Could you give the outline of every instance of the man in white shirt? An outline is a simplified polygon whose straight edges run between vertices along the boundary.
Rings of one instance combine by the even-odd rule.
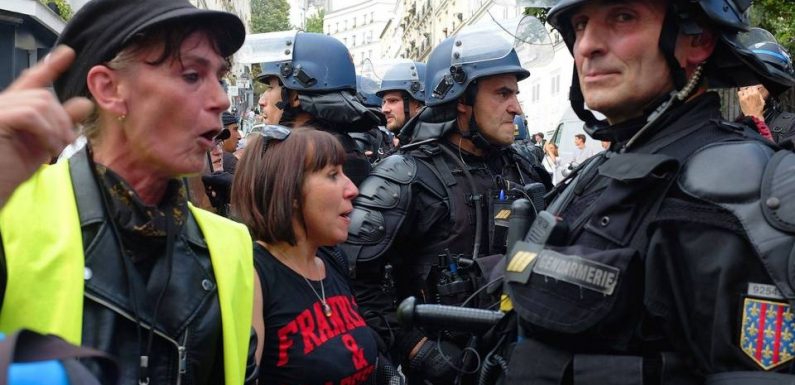
[[[576,134],[574,137],[574,142],[576,147],[574,151],[573,162],[574,166],[581,164],[584,161],[594,155],[594,151],[590,148],[586,148],[585,144],[586,138],[584,134]]]

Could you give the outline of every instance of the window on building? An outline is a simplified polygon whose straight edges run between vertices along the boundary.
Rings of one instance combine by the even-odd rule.
[[[356,28],[357,24],[357,18],[358,17],[354,16],[352,26],[352,28]]]
[[[551,77],[551,81],[550,85],[551,89],[551,95],[558,95],[560,91],[560,74],[556,74]]]
[[[531,88],[531,101],[534,102],[538,102],[540,98],[540,84],[536,83],[534,83]]]
[[[356,35],[352,35],[351,38],[352,38],[351,45],[353,47],[357,46],[356,45]]]
[[[339,22],[336,22],[335,25],[335,29],[334,33],[337,33],[339,30]]]
[[[372,12],[371,11],[370,16],[371,23],[374,22],[374,12]]]
[[[344,23],[344,30],[347,30],[348,28],[348,20],[345,20]]]
[[[371,30],[372,31],[368,31],[368,36],[367,41],[368,43],[372,42],[373,38],[373,31]]]

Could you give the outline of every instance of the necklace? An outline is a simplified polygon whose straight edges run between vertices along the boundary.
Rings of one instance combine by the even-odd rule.
[[[326,317],[329,318],[333,315],[331,307],[327,304],[324,288],[323,279],[320,280],[321,290],[321,294],[318,293],[311,283],[306,277],[302,275],[302,276],[312,291],[321,303],[323,312]]]
[[[314,294],[321,303],[322,310],[325,316],[329,318],[333,315],[332,310],[326,299],[325,291],[323,282],[325,278],[320,280],[321,290],[320,295],[309,280],[309,279],[296,268],[290,267],[290,268],[303,278]],[[276,248],[271,246],[270,248],[266,247],[264,243],[260,243],[260,241],[256,241],[259,243],[269,251],[276,259],[281,260],[284,264],[289,266],[288,262],[287,264],[288,259],[283,256],[286,254],[281,251],[277,252]],[[283,257],[278,257],[277,255],[281,255]]]

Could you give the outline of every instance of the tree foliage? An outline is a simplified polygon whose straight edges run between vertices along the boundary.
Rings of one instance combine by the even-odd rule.
[[[289,14],[290,6],[286,0],[251,0],[251,29],[252,33],[260,33],[289,30],[291,27],[289,20]]]
[[[321,8],[317,12],[310,16],[305,19],[305,31],[308,32],[323,33],[323,23],[325,15],[325,10]]]
[[[791,0],[755,0],[750,13],[751,24],[768,30],[774,35],[780,44],[786,48],[790,54],[795,54],[795,20],[795,2]]]
[[[63,20],[67,21],[71,19],[72,15],[72,9],[68,1],[64,0],[39,0],[39,2],[48,7],[57,13]]]
[[[549,8],[544,8],[526,7],[524,10],[524,15],[534,16],[535,17],[541,21],[541,23],[545,24],[547,19],[547,14],[549,10]]]

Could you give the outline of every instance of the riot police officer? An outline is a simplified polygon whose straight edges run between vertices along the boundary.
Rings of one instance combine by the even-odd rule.
[[[375,163],[379,161],[389,153],[393,147],[392,144],[392,134],[385,129],[386,119],[380,108],[382,101],[380,97],[376,95],[378,85],[378,81],[367,76],[357,74],[357,96],[362,104],[379,117],[379,123],[365,132],[350,133],[360,151],[365,154],[371,163]]]
[[[425,81],[426,65],[420,62],[410,61],[401,61],[391,65],[386,71],[381,81],[380,88],[376,95],[382,99],[381,109],[387,120],[387,129],[397,135],[402,127],[412,118],[418,114],[425,101]],[[408,142],[410,138],[403,138],[403,142]]]
[[[483,256],[505,252],[505,236],[495,225],[494,217],[506,219],[511,199],[524,194],[523,187],[535,182],[543,188],[550,185],[548,174],[537,164],[513,151],[514,116],[522,113],[517,97],[519,81],[529,77],[529,72],[521,67],[517,55],[510,42],[489,34],[461,32],[457,35],[442,41],[430,54],[425,85],[427,106],[403,129],[411,132],[412,143],[402,143],[401,152],[382,161],[360,187],[360,195],[354,202],[348,241],[343,247],[350,259],[354,275],[354,286],[359,304],[369,322],[390,346],[393,360],[402,362],[410,384],[428,380],[434,383],[451,383],[456,376],[455,367],[460,366],[461,344],[429,338],[418,330],[400,330],[395,320],[395,301],[413,295],[426,302],[460,303],[476,289],[477,282],[468,275],[474,268],[456,270],[467,261],[477,265]]]
[[[792,383],[793,378],[772,372],[791,372],[794,322],[790,305],[795,297],[791,275],[795,223],[795,190],[791,185],[795,156],[762,139],[755,129],[721,120],[719,95],[706,91],[706,87],[734,87],[757,83],[792,83],[793,78],[771,72],[736,40],[737,32],[748,27],[744,14],[749,2],[736,0],[669,0],[649,1],[563,0],[549,11],[549,20],[561,33],[575,60],[575,78],[572,84],[572,106],[587,123],[586,131],[595,139],[613,141],[611,148],[585,162],[564,181],[553,202],[534,224],[521,251],[513,253],[506,270],[507,288],[522,326],[523,337],[514,349],[508,371],[508,384],[773,384]],[[597,121],[584,106],[603,113],[608,121]]]
[[[785,85],[768,88],[761,84],[757,84],[749,87],[743,87],[738,91],[738,95],[741,109],[744,115],[765,123],[771,132],[771,136],[776,143],[782,143],[795,137],[795,114],[783,110],[778,96],[789,88]],[[795,76],[795,72],[790,55],[775,39],[770,32],[760,28],[752,28],[751,30],[740,35],[740,41],[758,57],[768,68],[769,72],[782,72],[787,76]]]
[[[351,137],[349,132],[364,132],[378,125],[380,120],[377,115],[362,104],[356,96],[356,77],[355,70],[349,51],[338,39],[327,35],[292,31],[284,31],[254,35],[248,39],[243,54],[251,54],[260,64],[261,74],[256,78],[268,86],[259,101],[267,123],[284,125],[289,127],[308,126],[334,134],[346,150],[346,160],[343,166],[344,172],[358,186],[370,171],[370,163]]]

